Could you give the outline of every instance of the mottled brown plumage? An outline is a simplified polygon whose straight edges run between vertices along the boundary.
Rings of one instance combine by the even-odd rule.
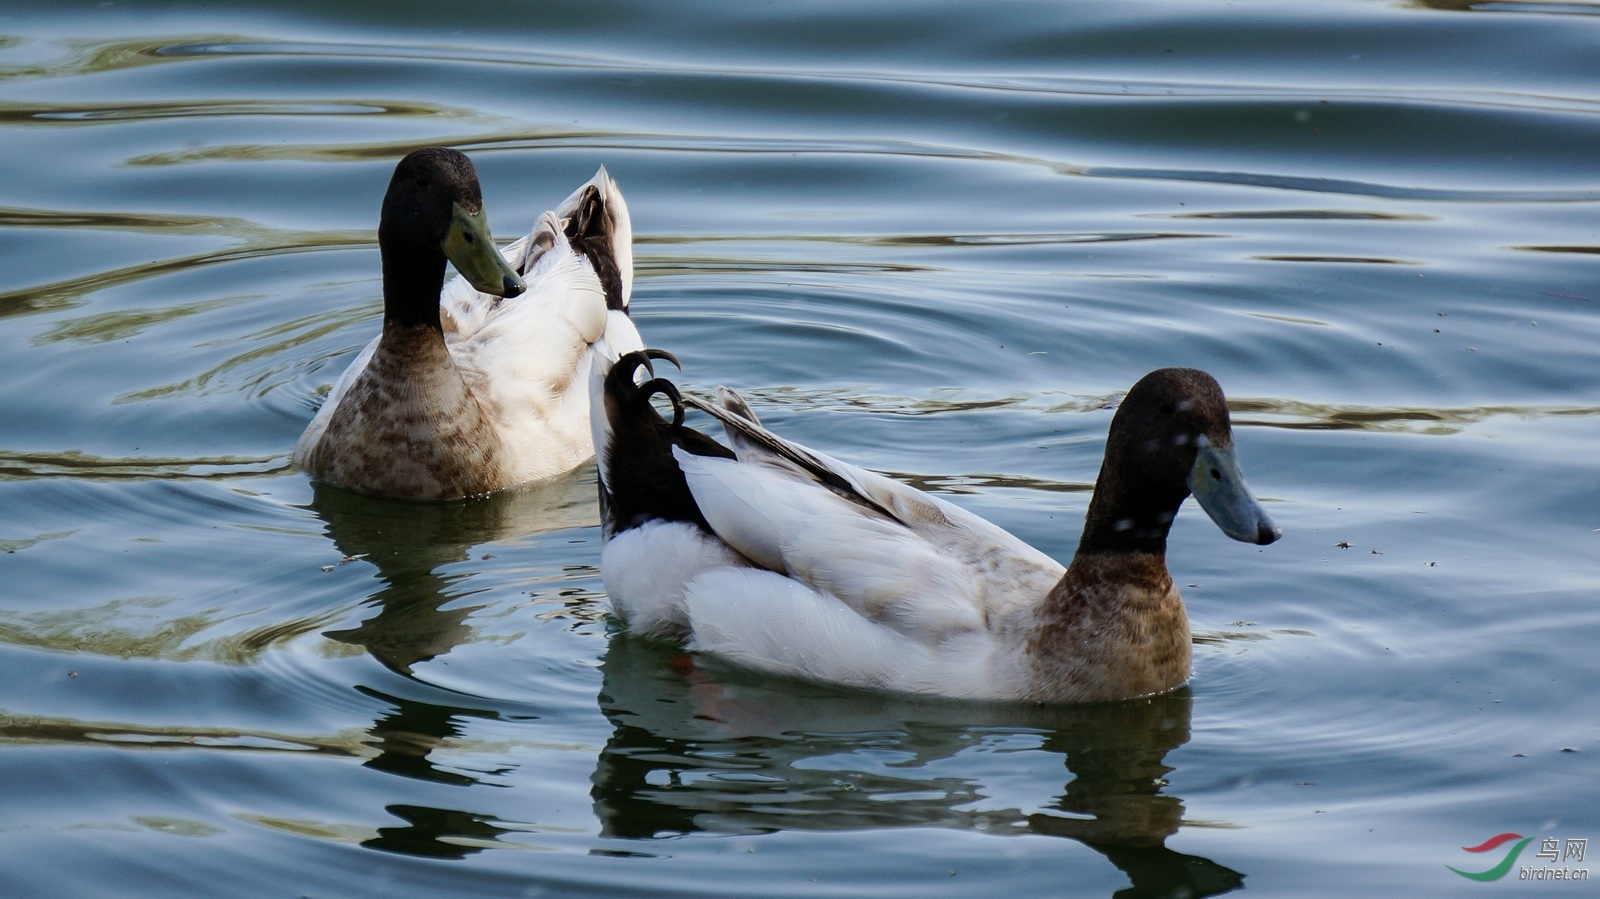
[[[458,151],[436,147],[414,151],[397,164],[384,199],[379,227],[383,271],[384,323],[382,331],[339,381],[295,448],[294,463],[317,479],[359,493],[402,499],[443,500],[475,496],[565,473],[591,456],[587,382],[577,377],[599,360],[641,344],[626,311],[631,282],[631,224],[619,190],[603,169],[555,211],[544,213],[530,235],[500,253],[489,235],[479,184],[471,162]],[[454,263],[461,276],[444,289],[447,261]]]
[[[1037,610],[1035,625],[1029,629],[1026,647],[1034,698],[1071,702],[1111,700],[1159,693],[1179,686],[1189,678],[1191,656],[1187,613],[1161,556],[1136,552],[1077,553],[1066,573]]]
[[[483,495],[503,486],[500,440],[489,423],[492,418],[451,361],[438,328],[386,323],[381,339],[366,368],[340,402],[327,426],[330,433],[360,433],[364,439],[340,445],[328,440],[317,443],[304,462],[304,468],[330,484],[360,484],[360,491],[400,499],[433,500]]]

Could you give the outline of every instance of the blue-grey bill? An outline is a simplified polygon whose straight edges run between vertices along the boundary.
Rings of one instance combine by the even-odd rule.
[[[1232,447],[1218,450],[1201,439],[1196,461],[1189,477],[1189,487],[1199,504],[1222,531],[1235,540],[1262,545],[1270,544],[1281,537],[1281,532],[1249,490],[1241,471],[1237,454]]]

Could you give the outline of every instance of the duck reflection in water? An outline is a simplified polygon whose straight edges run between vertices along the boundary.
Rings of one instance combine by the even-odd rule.
[[[1242,887],[1244,875],[1207,859],[1170,850],[1164,842],[1184,824],[1182,799],[1163,792],[1166,754],[1189,740],[1191,696],[1187,688],[1153,698],[1095,705],[978,704],[905,698],[778,682],[688,656],[674,648],[619,632],[612,637],[604,664],[600,705],[615,729],[596,766],[592,795],[604,836],[640,840],[691,833],[755,834],[781,830],[851,830],[934,826],[1004,835],[1048,835],[1074,839],[1107,857],[1131,882],[1117,897],[1212,896]],[[1061,758],[1070,777],[1063,788],[1053,775],[1037,797],[1000,796],[980,778],[978,749],[999,744],[1028,746],[1031,751],[994,753],[1010,775],[1040,753]]]
[[[595,524],[593,472],[469,501],[432,504],[398,502],[357,495],[315,483],[312,508],[325,524],[326,533],[343,557],[374,565],[379,586],[362,605],[373,612],[356,626],[324,632],[331,639],[360,647],[389,670],[411,679],[416,666],[448,653],[473,635],[469,617],[484,606],[457,602],[473,592],[467,583],[471,573],[444,571],[447,566],[469,559],[474,549],[488,543]],[[501,715],[493,710],[441,705],[394,695],[368,685],[355,685],[356,691],[382,702],[388,710],[373,723],[364,742],[375,751],[365,767],[411,778],[466,787],[505,770],[475,771],[436,764],[429,755],[463,735],[466,718],[497,719]],[[454,810],[395,804],[385,810],[406,823],[378,829],[377,835],[363,844],[370,848],[433,857],[461,857],[481,850],[470,842],[490,842],[504,831],[490,823],[490,816]]]
[[[444,573],[441,568],[469,559],[474,546],[596,524],[593,470],[526,488],[504,491],[479,499],[446,503],[414,503],[361,496],[315,482],[312,508],[325,524],[325,531],[344,558],[375,565],[380,586],[364,603],[377,612],[354,627],[325,633],[332,639],[361,647],[390,669],[409,678],[415,665],[445,654],[471,636],[466,619],[483,606],[468,605],[440,608],[473,592],[465,584],[471,573]]]

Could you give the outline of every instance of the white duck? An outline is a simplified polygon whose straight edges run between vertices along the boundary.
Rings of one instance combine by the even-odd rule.
[[[562,474],[592,457],[588,383],[597,358],[608,361],[643,345],[627,313],[632,283],[631,222],[619,189],[603,168],[553,211],[542,214],[531,233],[497,253],[488,232],[477,174],[466,155],[437,146],[412,152],[398,163],[384,200],[379,227],[385,306],[383,329],[342,375],[297,444],[292,462],[315,478],[358,493],[417,500],[443,500],[474,496]],[[447,258],[461,274],[444,287]]]
[[[771,673],[869,689],[975,699],[1068,702],[1112,700],[1159,693],[1181,685],[1190,677],[1191,641],[1185,610],[1165,564],[1166,536],[1179,506],[1191,492],[1227,536],[1266,545],[1281,535],[1242,481],[1223,394],[1211,375],[1192,369],[1163,369],[1147,375],[1131,389],[1112,420],[1105,456],[1076,556],[1067,568],[987,521],[929,494],[790,442],[761,428],[739,395],[719,387],[720,406],[681,396],[670,382],[658,378],[638,383],[651,358],[673,358],[660,350],[623,356],[595,388],[594,422],[601,477],[604,582],[616,613],[636,632],[688,641],[688,647]],[[685,401],[724,423],[732,450],[681,424]],[[654,394],[671,399],[675,420],[664,421],[649,402]]]

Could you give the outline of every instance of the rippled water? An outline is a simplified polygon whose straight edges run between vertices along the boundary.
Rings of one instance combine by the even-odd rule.
[[[1600,6],[1587,2],[1270,2],[665,4],[621,0],[548,9],[526,4],[10,4],[0,12],[0,511],[0,891],[9,896],[792,895],[1209,895],[1242,887],[1272,895],[1524,895],[1585,885],[1460,879],[1498,860],[1461,851],[1497,834],[1600,840],[1600,596],[1600,263]],[[683,358],[685,387],[741,386],[777,431],[952,497],[1065,561],[1073,550],[1115,397],[1149,368],[1206,367],[1230,392],[1245,468],[1287,535],[1269,548],[1232,544],[1192,509],[1179,518],[1168,559],[1188,602],[1197,644],[1193,686],[1154,701],[1062,709],[905,701],[764,679],[616,632],[598,578],[592,467],[559,482],[461,506],[392,505],[314,486],[288,466],[288,452],[331,382],[379,325],[376,211],[395,159],[430,142],[459,146],[476,160],[496,234],[510,239],[603,163],[624,185],[637,231],[636,318],[648,341]]]

